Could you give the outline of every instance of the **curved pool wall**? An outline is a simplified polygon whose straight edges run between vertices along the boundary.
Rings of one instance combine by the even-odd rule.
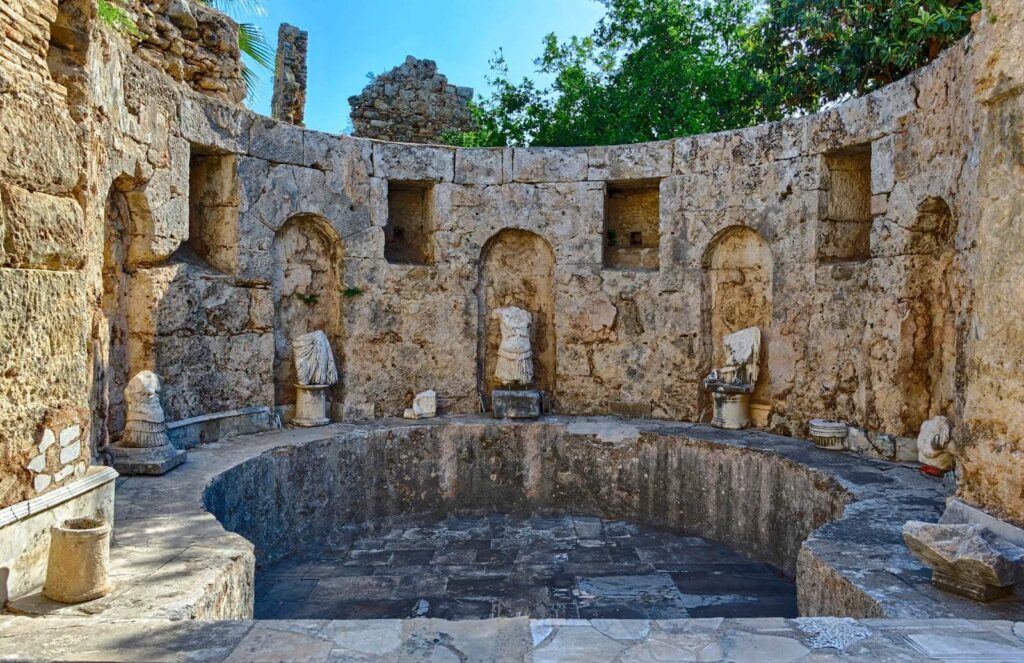
[[[212,474],[203,494],[204,505],[224,526],[255,544],[256,559],[265,564],[306,546],[347,540],[381,524],[422,522],[460,511],[519,513],[550,511],[607,517],[707,537],[796,576],[800,615],[913,618],[934,617],[1011,618],[1024,614],[1019,601],[984,606],[933,589],[927,568],[911,556],[902,541],[901,526],[907,519],[937,520],[945,507],[943,485],[912,468],[814,448],[807,442],[757,431],[723,431],[703,425],[658,421],[555,417],[532,423],[501,422],[481,417],[444,417],[424,422],[387,420],[361,425],[336,424],[318,431],[284,431],[256,436],[238,450],[245,453]]]
[[[270,562],[303,546],[346,539],[373,527],[400,521],[420,522],[466,512],[525,514],[550,511],[596,516],[707,537],[795,575],[800,545],[814,529],[840,516],[851,495],[832,477],[771,452],[687,437],[683,425],[673,434],[667,431],[642,432],[634,427],[608,422],[591,424],[537,423],[533,424],[457,423],[442,426],[389,428],[350,432],[304,445],[279,448],[235,466],[216,478],[204,495],[206,506],[230,530],[241,534],[255,544],[258,562]]]

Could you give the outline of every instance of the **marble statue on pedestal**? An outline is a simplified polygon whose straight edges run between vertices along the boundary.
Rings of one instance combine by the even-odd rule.
[[[329,340],[324,332],[318,330],[299,336],[293,341],[294,355],[297,377],[298,385],[324,385],[329,386],[338,383],[338,374]]]
[[[742,429],[750,425],[750,396],[753,391],[758,377],[761,345],[761,333],[758,327],[750,327],[722,337],[725,357],[725,366],[713,369],[703,382],[704,389],[712,394],[714,405],[712,424],[717,427],[729,429]]]
[[[947,472],[953,468],[955,458],[951,450],[951,429],[947,418],[943,416],[937,416],[924,422],[921,427],[917,440],[919,463],[934,468],[942,472]]]
[[[326,425],[331,420],[326,416],[327,406],[327,390],[338,381],[338,374],[329,340],[323,331],[317,330],[300,336],[294,339],[293,348],[297,379],[295,414],[291,422],[297,426],[309,427]]]
[[[164,413],[160,400],[161,383],[157,374],[147,370],[138,373],[129,382],[124,393],[127,412],[125,428],[118,443],[111,446],[115,469],[122,474],[162,474],[185,461],[186,451],[173,448],[169,441]]]
[[[532,315],[527,311],[514,306],[498,309],[494,312],[500,323],[501,341],[498,351],[498,358],[494,377],[501,383],[507,385],[519,384],[526,385],[533,381],[533,356],[531,342]]]
[[[492,405],[495,416],[499,418],[535,418],[540,416],[542,399],[540,391],[521,388],[532,383],[534,379],[533,358],[531,339],[532,315],[526,310],[513,306],[495,309],[493,314],[497,317],[500,325],[501,336],[494,376],[499,383],[507,388],[492,392]],[[520,388],[514,389],[517,384]]]

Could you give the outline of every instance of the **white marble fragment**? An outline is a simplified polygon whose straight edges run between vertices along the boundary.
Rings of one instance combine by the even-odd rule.
[[[39,454],[32,459],[27,465],[27,469],[34,473],[41,473],[46,467],[46,461],[45,454]]]
[[[47,428],[43,432],[38,448],[40,454],[45,453],[46,450],[56,442],[56,437],[54,433],[51,429]]]
[[[75,443],[61,449],[60,454],[60,464],[65,465],[79,458],[81,454],[81,442],[75,442]]]
[[[81,433],[80,425],[76,424],[61,430],[59,437],[59,442],[61,447],[65,447],[80,439]]]
[[[922,464],[936,468],[944,472],[952,469],[955,459],[950,447],[951,435],[951,429],[947,418],[943,416],[937,416],[926,421],[922,425],[917,439],[918,461]]]
[[[416,395],[411,408],[407,408],[404,412],[404,417],[408,419],[419,419],[436,417],[437,411],[437,396],[435,390],[427,390]]]
[[[51,476],[46,474],[40,474],[35,476],[33,483],[34,490],[38,493],[40,493],[46,489],[52,482]]]
[[[802,631],[812,636],[807,642],[813,649],[828,648],[833,648],[841,651],[852,645],[871,636],[871,630],[859,624],[851,618],[823,617],[814,617],[812,618],[798,618],[794,620],[797,627]]]
[[[53,480],[58,483],[61,482],[70,476],[74,471],[74,465],[67,465],[53,475]]]

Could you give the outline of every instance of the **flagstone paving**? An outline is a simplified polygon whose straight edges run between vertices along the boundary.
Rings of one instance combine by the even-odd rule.
[[[752,560],[712,541],[591,517],[560,515],[514,519],[504,515],[450,518],[427,526],[391,528],[342,547],[311,549],[282,560],[256,573],[256,619],[371,619],[429,617],[447,619],[478,619],[509,617],[608,619],[676,619],[690,617],[796,617],[796,584],[772,566]]]

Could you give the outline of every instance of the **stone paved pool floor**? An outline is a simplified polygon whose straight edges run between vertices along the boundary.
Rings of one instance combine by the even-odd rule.
[[[398,618],[483,619],[505,617],[592,619],[642,619],[796,617],[796,584],[772,566],[754,561],[712,541],[591,517],[560,515],[518,519],[503,515],[449,518],[431,525],[389,528],[344,546],[306,550],[257,572],[255,617],[259,619],[379,619]]]

